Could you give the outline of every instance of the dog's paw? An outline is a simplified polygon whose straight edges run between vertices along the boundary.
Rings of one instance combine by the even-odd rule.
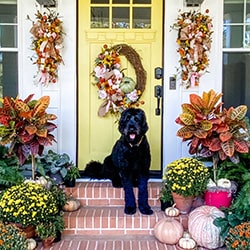
[[[153,214],[153,210],[148,206],[146,207],[139,207],[140,212],[145,215],[152,215]]]
[[[136,207],[126,206],[124,210],[125,213],[129,215],[132,215],[136,213]]]

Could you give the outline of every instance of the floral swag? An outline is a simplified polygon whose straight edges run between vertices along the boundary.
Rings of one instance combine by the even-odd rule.
[[[62,21],[58,18],[58,14],[50,10],[49,9],[49,13],[44,12],[42,15],[38,10],[36,16],[37,22],[32,21],[33,25],[30,31],[33,36],[32,39],[32,48],[36,53],[35,61],[34,64],[37,64],[38,70],[37,74],[34,78],[34,82],[38,85],[40,83],[46,86],[52,83],[56,83],[58,75],[57,75],[59,63],[63,62],[60,52],[63,46],[62,47],[63,40],[62,36],[63,32]]]
[[[146,72],[143,67],[139,55],[132,47],[125,44],[119,44],[109,48],[106,44],[102,46],[102,50],[95,60],[95,65],[93,73],[94,81],[93,83],[98,87],[98,97],[104,101],[101,105],[98,111],[98,115],[102,117],[109,113],[118,114],[127,108],[134,106],[138,106],[144,103],[140,98],[145,88],[146,80]],[[128,61],[132,64],[136,74],[136,83],[131,77],[125,76],[123,72],[126,69],[121,69],[121,64],[120,55],[124,55]]]
[[[205,15],[200,12],[194,11],[180,13],[178,17],[177,22],[173,24],[172,28],[178,30],[178,34],[177,43],[179,47],[177,50],[180,56],[179,62],[180,64],[181,77],[182,85],[186,87],[186,88],[198,86],[200,77],[208,71],[209,61],[208,55],[210,51],[212,41],[211,36],[213,32],[211,30],[213,26],[211,18],[206,14],[210,11],[207,9]]]

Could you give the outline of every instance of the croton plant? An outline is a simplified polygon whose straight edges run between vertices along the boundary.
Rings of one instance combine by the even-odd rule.
[[[35,156],[42,154],[45,146],[51,145],[54,140],[55,142],[54,135],[50,133],[56,128],[55,124],[48,121],[57,119],[56,115],[46,113],[46,110],[50,102],[50,96],[44,96],[37,100],[32,100],[34,94],[30,94],[26,99],[22,100],[17,97],[16,99],[9,97],[5,97],[1,100],[3,105],[0,109],[0,143],[3,145],[10,144],[10,152],[14,151],[18,157],[21,165],[24,164],[25,160],[31,155],[32,159],[32,177],[34,180],[35,170]]]
[[[241,105],[235,108],[231,107],[228,109],[222,107],[223,104],[220,100],[222,96],[222,93],[216,93],[213,89],[208,92],[203,92],[202,96],[195,94],[190,94],[190,103],[186,103],[182,104],[182,112],[176,120],[176,123],[182,126],[177,132],[177,136],[181,137],[185,141],[189,141],[189,154],[197,154],[203,157],[212,157],[214,166],[215,168],[219,160],[224,160],[228,158],[235,163],[239,162],[239,153],[247,153],[250,147],[249,140],[249,134],[245,117],[247,112],[247,105]],[[216,177],[214,174],[214,178],[216,182]]]

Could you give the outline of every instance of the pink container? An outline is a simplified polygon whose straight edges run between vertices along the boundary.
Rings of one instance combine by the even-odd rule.
[[[210,191],[206,191],[205,194],[204,198],[206,206],[207,205],[214,206],[218,208],[223,207],[229,207],[231,203],[232,199],[232,194],[231,192],[223,191],[218,191],[212,192]]]

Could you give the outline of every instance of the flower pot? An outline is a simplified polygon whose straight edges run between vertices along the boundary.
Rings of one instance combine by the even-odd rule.
[[[204,197],[206,206],[207,205],[214,206],[218,208],[223,207],[229,207],[231,203],[232,199],[232,193],[229,191],[206,191]]]
[[[76,179],[71,179],[69,180],[65,180],[64,184],[65,184],[66,187],[75,187]]]
[[[59,231],[57,231],[56,236],[53,242],[57,242],[61,241],[61,232]]]
[[[185,197],[176,193],[172,192],[172,194],[173,200],[176,205],[175,207],[178,208],[181,214],[185,214],[189,213],[192,207],[193,201],[195,197],[193,196],[191,196]]]
[[[36,233],[35,230],[35,226],[31,225],[25,226],[20,225],[22,224],[16,223],[11,223],[13,224],[21,230],[24,234],[26,238],[32,238],[34,237]]]
[[[42,244],[44,248],[48,248],[49,247],[53,244],[54,240],[54,238],[53,237],[49,237],[45,239],[42,239]]]

